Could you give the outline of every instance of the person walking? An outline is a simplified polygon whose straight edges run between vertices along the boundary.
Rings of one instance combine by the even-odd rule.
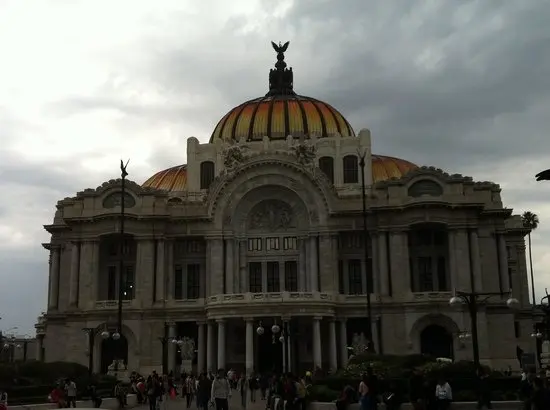
[[[216,410],[229,410],[229,400],[231,397],[231,387],[229,382],[225,375],[224,369],[219,369],[216,377],[212,384],[211,393],[211,399],[214,400],[216,406]]]

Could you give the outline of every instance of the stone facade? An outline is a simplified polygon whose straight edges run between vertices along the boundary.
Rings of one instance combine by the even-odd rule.
[[[478,315],[481,360],[497,368],[517,366],[516,346],[532,350],[524,237],[527,233],[518,217],[502,205],[499,186],[423,166],[400,177],[377,182],[373,181],[370,131],[362,130],[358,137],[312,138],[303,143],[291,137],[284,140],[201,144],[193,137],[188,140],[186,190],[166,192],[126,181],[122,333],[128,345],[127,360],[129,371],[159,369],[163,362],[163,338],[192,337],[197,347],[195,369],[228,367],[265,370],[267,356],[274,361],[288,360],[287,369],[297,370],[318,366],[331,369],[345,365],[352,336],[366,332],[367,290],[371,291],[373,341],[378,352],[400,354],[444,352],[448,346],[454,359],[471,359],[472,342],[458,337],[469,330],[468,310],[451,310],[448,303],[454,290],[503,293],[481,304]],[[50,251],[48,311],[43,321],[43,343],[46,361],[69,360],[88,365],[90,350],[83,328],[93,329],[93,370],[105,370],[105,345],[99,334],[116,326],[117,313],[121,180],[112,180],[95,189],[88,189],[58,202],[53,223],[45,227],[53,237],[44,247]],[[364,175],[356,159],[354,182],[344,181],[343,157],[365,152]],[[178,346],[169,342],[165,366],[175,371],[179,366]],[[333,183],[318,167],[321,156],[333,157]],[[365,180],[367,239],[363,233],[361,177]],[[520,312],[511,312],[505,304],[510,292],[522,304]],[[267,339],[274,323],[287,331],[288,337]],[[204,161],[214,163],[212,179],[205,178]],[[299,145],[314,156],[305,159]]]

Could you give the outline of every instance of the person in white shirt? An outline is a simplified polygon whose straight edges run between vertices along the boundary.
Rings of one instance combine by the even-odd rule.
[[[74,381],[70,379],[68,379],[65,386],[65,389],[67,397],[67,407],[69,408],[71,407],[76,408],[77,387]]]
[[[225,376],[225,371],[222,369],[218,369],[218,374],[215,380],[213,381],[211,391],[211,399],[215,402],[216,410],[228,410],[229,402],[230,397],[231,399],[231,388],[230,384],[228,380]]]
[[[452,401],[452,391],[451,387],[448,382],[441,378],[436,386],[435,395],[436,400],[437,410],[448,410]]]

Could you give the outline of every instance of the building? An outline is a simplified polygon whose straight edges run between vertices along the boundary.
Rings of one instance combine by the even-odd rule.
[[[364,339],[372,322],[372,340],[378,352],[395,354],[427,353],[458,359],[472,359],[471,339],[460,337],[471,329],[467,309],[452,310],[448,304],[454,290],[504,293],[481,303],[478,314],[480,359],[498,368],[516,364],[516,346],[531,351],[529,316],[506,308],[509,291],[519,300],[524,313],[530,311],[522,220],[502,205],[499,185],[420,166],[402,159],[372,154],[370,130],[363,129],[357,135],[343,115],[327,103],[294,93],[292,71],[284,63],[285,46],[274,46],[278,54],[276,67],[269,72],[269,93],[234,107],[216,124],[209,143],[202,144],[194,137],[187,139],[187,163],[158,172],[141,185],[127,180],[125,195],[121,193],[121,180],[113,180],[58,202],[53,223],[45,226],[52,240],[43,246],[50,251],[49,305],[43,323],[44,359],[93,363],[94,371],[105,371],[115,357],[125,359],[129,370],[178,369],[181,356],[178,345],[164,342],[186,337],[196,341],[195,369],[252,368],[258,371],[270,370],[284,361],[291,370],[340,367],[347,361],[349,344]],[[116,329],[119,261],[123,253],[123,322],[121,342],[101,338]],[[125,205],[125,236],[119,235],[121,204]],[[366,203],[366,236],[363,227],[363,177]],[[367,294],[370,290],[371,321],[367,320]],[[81,329],[93,329],[90,340]]]

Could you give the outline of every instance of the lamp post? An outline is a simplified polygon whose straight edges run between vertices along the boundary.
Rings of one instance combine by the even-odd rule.
[[[128,175],[126,170],[129,162],[129,159],[125,165],[121,159],[120,163],[121,177],[120,206],[120,218],[119,241],[119,261],[118,284],[118,301],[117,318],[116,331],[111,334],[107,331],[102,332],[101,335],[103,339],[107,339],[111,336],[114,341],[119,341],[122,336],[122,312],[124,291],[123,286],[124,256],[125,240],[124,241],[125,229],[125,198],[126,194],[125,189],[125,180]],[[119,361],[124,359],[122,358],[115,358],[114,363],[114,369],[115,375],[118,371]],[[122,349],[117,349],[117,353],[120,353]]]
[[[364,256],[365,270],[366,268],[366,264],[368,260],[368,242],[369,236],[368,232],[366,198],[366,191],[365,170],[366,164],[365,160],[366,154],[366,150],[361,153],[358,153],[360,159],[359,164],[361,172],[362,205],[363,233],[363,240]],[[371,291],[369,278],[365,274],[366,284],[366,292],[368,324],[367,331],[367,348],[369,352],[375,352],[373,340],[372,327]]]
[[[91,376],[93,372],[94,354],[94,349],[95,337],[96,329],[94,328],[83,328],[82,330],[87,336],[88,342],[87,340],[88,346],[88,363],[89,373]]]
[[[284,330],[281,333],[281,328],[276,322],[271,326],[272,340],[272,344],[276,344],[277,342],[286,343],[288,335]],[[261,320],[255,332],[260,336],[265,335],[265,329],[263,325]],[[286,361],[289,352],[285,352],[285,356],[282,360]]]
[[[498,296],[502,297],[505,293],[497,292],[471,292],[455,291],[455,295],[450,299],[449,304],[453,307],[459,307],[465,304],[467,305],[471,323],[471,331],[473,354],[473,359],[476,370],[480,368],[478,329],[477,314],[479,305],[488,300],[489,298]],[[516,298],[509,297],[506,302],[507,307],[513,309],[519,306],[519,302]]]
[[[530,336],[534,338],[543,340],[542,348],[542,352],[537,352],[540,354],[539,361],[546,369],[550,363],[550,296],[546,288],[545,290],[546,295],[543,297],[538,305],[533,306],[534,310],[534,316],[542,316],[542,322],[538,328],[535,326],[534,331]],[[539,347],[537,344],[537,351]]]

